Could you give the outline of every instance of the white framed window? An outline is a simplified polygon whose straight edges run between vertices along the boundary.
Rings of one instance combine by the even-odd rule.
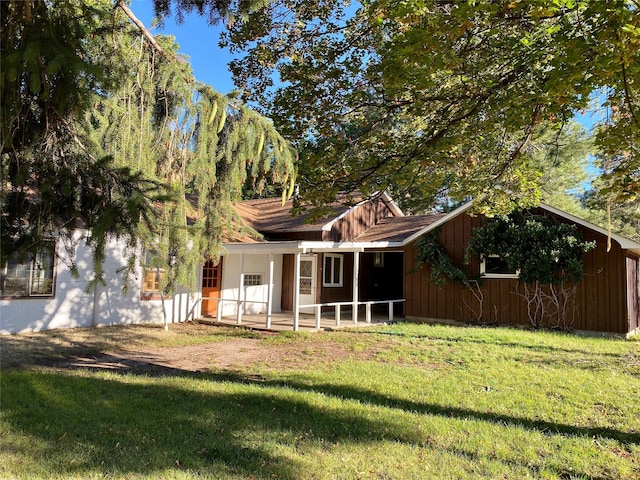
[[[55,242],[52,241],[40,248],[36,253],[21,260],[16,256],[10,258],[2,270],[0,270],[1,275],[1,290],[0,295],[8,297],[50,297],[54,295],[55,275]]]
[[[480,273],[482,277],[489,278],[519,278],[519,271],[509,268],[508,264],[505,258],[499,255],[483,255],[481,259],[480,268]]]
[[[331,254],[329,253],[324,255],[323,282],[323,287],[343,287],[343,277],[344,263],[342,254]]]
[[[263,280],[263,278],[262,274],[255,274],[251,273],[253,274],[244,274],[244,280],[243,284],[245,287],[252,286],[258,286],[263,284],[262,278]]]

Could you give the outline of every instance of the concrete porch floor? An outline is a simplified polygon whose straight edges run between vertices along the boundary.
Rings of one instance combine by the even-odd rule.
[[[365,322],[365,311],[363,310],[358,312],[358,321],[354,323],[350,311],[342,312],[340,324],[341,325],[337,326],[333,313],[323,313],[321,317],[320,329],[316,328],[316,317],[312,314],[305,314],[301,313],[299,316],[299,331],[333,330],[347,328],[360,328],[393,323],[403,318],[395,316],[393,320],[389,321],[388,314],[384,314],[372,312],[371,323]],[[266,314],[244,314],[240,324],[238,325],[236,316],[223,316],[219,321],[214,317],[201,317],[198,322],[217,325],[234,326],[250,329],[279,332],[282,331],[293,331],[293,327],[294,321],[292,312],[272,313],[271,328],[266,328]]]

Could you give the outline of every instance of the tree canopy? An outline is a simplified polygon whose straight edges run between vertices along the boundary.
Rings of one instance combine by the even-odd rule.
[[[172,37],[151,37],[123,2],[96,1],[60,0],[52,2],[0,2],[2,10],[2,163],[2,263],[12,254],[33,251],[49,234],[59,234],[69,243],[76,226],[87,228],[96,256],[96,282],[101,279],[106,242],[112,235],[128,239],[130,248],[128,270],[133,271],[143,245],[164,267],[175,257],[180,260],[165,278],[167,290],[177,283],[188,284],[194,281],[195,264],[207,258],[217,258],[224,237],[239,233],[232,207],[247,183],[259,193],[269,182],[288,192],[295,175],[296,153],[269,120],[252,111],[236,95],[224,96],[196,80]]]
[[[597,97],[606,111],[596,130],[594,146],[606,167],[606,183],[601,190],[614,203],[638,202],[640,187],[640,167],[638,154],[640,62],[640,4],[635,0],[514,0],[493,2],[428,0],[412,1],[366,0],[357,4],[334,0],[276,0],[230,22],[223,43],[245,56],[231,64],[237,82],[249,99],[260,103],[284,135],[293,140],[301,151],[301,193],[310,204],[331,200],[337,191],[358,188],[367,193],[388,189],[402,202],[406,199],[414,208],[427,207],[439,196],[484,198],[500,212],[538,201],[544,175],[531,160],[529,144],[551,128],[560,130],[578,111],[589,109]]]

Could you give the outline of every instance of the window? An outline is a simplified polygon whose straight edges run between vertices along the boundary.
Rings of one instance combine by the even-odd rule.
[[[157,253],[152,251],[145,251],[145,258],[144,272],[143,285],[143,294],[160,293],[160,287],[166,275],[164,268],[159,268],[158,265]]]
[[[384,252],[375,252],[374,255],[374,266],[380,268],[384,267]]]
[[[491,278],[517,278],[519,275],[519,271],[510,269],[506,260],[506,259],[498,255],[487,255],[482,257],[480,267],[481,276]]]
[[[2,288],[1,295],[15,297],[45,297],[54,295],[55,273],[55,242],[50,242],[33,255],[22,260],[15,257],[10,258],[1,273],[2,278],[1,284]]]
[[[324,257],[323,286],[328,287],[343,287],[343,255],[333,254],[325,254]]]
[[[263,284],[262,281],[262,274],[245,274],[244,277],[244,285],[245,287],[252,286],[258,286]]]

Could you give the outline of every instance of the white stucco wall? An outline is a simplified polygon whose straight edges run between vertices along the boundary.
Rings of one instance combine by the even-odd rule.
[[[239,297],[240,266],[243,262],[243,270],[245,274],[261,274],[263,285],[245,287],[244,299],[249,300],[245,305],[244,314],[257,314],[266,313],[266,303],[253,303],[249,301],[262,302],[267,302],[268,288],[269,254],[245,254],[242,262],[240,254],[231,254],[224,257],[222,276],[222,286],[220,294],[221,299],[234,301],[223,301],[222,312],[223,316],[237,315],[237,301]],[[281,313],[281,288],[283,255],[279,254],[274,254],[272,313]]]
[[[121,241],[110,241],[107,248],[107,256],[104,267],[107,284],[99,287],[98,292],[86,292],[86,288],[93,275],[92,252],[81,238],[87,232],[78,232],[76,237],[79,241],[76,250],[75,258],[79,273],[77,278],[72,276],[69,267],[69,260],[63,248],[58,248],[55,294],[53,298],[30,298],[0,299],[0,334],[8,334],[40,331],[58,328],[88,327],[94,325],[100,326],[121,324],[164,323],[164,318],[161,300],[141,300],[142,268],[138,267],[135,276],[130,279],[128,292],[123,294],[124,278],[118,270],[126,264],[125,242]],[[168,322],[173,323],[197,317],[200,313],[198,299],[200,294],[192,295],[187,292],[180,292],[172,298],[165,299],[165,308]]]

